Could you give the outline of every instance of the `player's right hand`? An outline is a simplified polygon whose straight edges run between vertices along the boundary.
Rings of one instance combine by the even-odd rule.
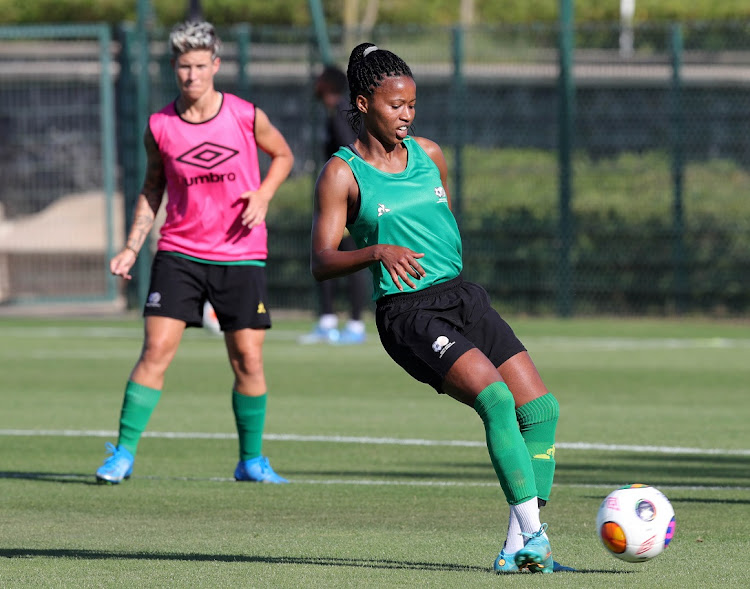
[[[136,255],[134,251],[128,248],[124,248],[110,260],[110,270],[113,275],[122,277],[123,279],[128,280],[133,279],[129,272],[136,260]]]
[[[379,248],[378,257],[380,261],[389,273],[394,283],[400,291],[404,291],[402,281],[414,290],[416,286],[412,278],[419,280],[426,275],[426,272],[417,260],[424,257],[425,253],[417,253],[410,249],[405,247],[386,244],[382,244]]]

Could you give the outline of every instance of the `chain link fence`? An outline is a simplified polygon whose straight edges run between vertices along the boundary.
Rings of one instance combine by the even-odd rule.
[[[575,28],[571,75],[572,101],[562,101],[566,81],[561,74],[560,31],[555,26],[446,28],[394,27],[355,31],[330,30],[332,58],[345,69],[350,48],[365,39],[400,55],[412,68],[418,87],[417,117],[412,133],[434,139],[442,146],[451,167],[450,189],[465,242],[465,276],[486,286],[495,304],[506,312],[575,315],[746,314],[750,305],[750,216],[747,211],[750,191],[750,122],[745,112],[750,98],[750,24],[643,26],[623,32],[618,25]],[[297,158],[293,174],[276,196],[269,211],[270,249],[268,276],[273,307],[313,310],[316,306],[314,285],[309,273],[309,238],[313,183],[322,164],[323,110],[313,97],[313,80],[321,65],[313,30],[242,25],[219,31],[226,45],[216,86],[257,103],[286,136]],[[83,75],[98,59],[92,50],[82,62],[69,58],[53,70],[34,74],[26,51],[10,52],[5,42],[0,50],[0,83],[14,91],[0,97],[0,121],[6,138],[0,198],[8,224],[43,216],[68,194],[102,189],[101,172],[85,172],[101,160],[101,138],[103,119],[94,115],[97,106],[80,98],[82,87],[96,95],[96,74]],[[142,134],[146,116],[177,96],[166,44],[167,30],[151,30],[144,59],[138,32],[125,25],[114,32],[110,50],[116,97],[117,186],[125,202],[112,201],[120,220],[108,233],[119,247],[143,173]],[[25,287],[26,298],[64,291],[40,260],[28,270],[46,285],[43,293]],[[43,58],[81,52],[85,40],[59,39]],[[144,255],[130,303],[136,307],[148,280],[148,258]],[[81,111],[75,134],[52,135],[75,110]],[[17,287],[7,283],[0,297],[13,302],[18,296]],[[574,122],[569,143],[559,129],[567,116]],[[92,272],[102,279],[107,269],[102,262]],[[48,171],[56,156],[70,160]],[[0,228],[0,256],[7,250]],[[36,206],[19,194],[41,199]],[[43,191],[35,183],[49,177]],[[42,133],[21,120],[34,121]],[[32,158],[35,149],[48,157]],[[29,31],[26,41],[40,40]]]
[[[114,241],[122,242],[122,222],[115,223],[116,196],[112,72],[114,64],[111,52],[110,31],[106,26],[83,26],[0,27],[0,178],[0,303],[53,300],[112,300],[116,295],[116,283],[104,270],[107,257],[112,253]]]

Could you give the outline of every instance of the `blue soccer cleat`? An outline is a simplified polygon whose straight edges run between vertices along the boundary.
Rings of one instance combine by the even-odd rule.
[[[503,547],[495,561],[493,567],[496,573],[499,574],[516,573],[520,572],[518,567],[515,563],[514,559],[515,555],[514,553],[506,554]]]
[[[327,329],[317,326],[310,333],[303,335],[298,338],[298,343],[303,344],[332,343],[337,343],[340,337],[340,333],[338,329],[332,328]]]
[[[267,483],[282,484],[289,483],[288,480],[278,475],[272,468],[267,457],[260,456],[260,457],[238,462],[234,475],[236,481],[243,481]]]
[[[118,484],[131,476],[133,470],[134,456],[125,448],[121,446],[116,447],[107,441],[106,448],[110,455],[105,459],[103,464],[96,472],[96,476],[97,482],[103,483]]]
[[[364,331],[361,332],[346,328],[341,331],[337,340],[332,342],[341,345],[352,345],[361,344],[366,341],[366,335]]]
[[[526,569],[533,573],[539,572],[553,574],[554,567],[554,563],[551,552],[551,547],[549,541],[544,535],[548,525],[545,522],[537,532],[532,534],[526,533],[522,533],[525,537],[529,538],[523,548],[516,552],[514,559],[516,566],[521,570]]]

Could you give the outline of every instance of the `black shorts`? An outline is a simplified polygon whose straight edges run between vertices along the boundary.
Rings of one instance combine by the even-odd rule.
[[[198,262],[167,252],[160,251],[155,254],[151,270],[149,293],[143,312],[143,316],[163,316],[185,321],[188,327],[202,327],[203,307],[206,299],[212,304],[223,332],[247,328],[266,329],[271,328],[271,320],[268,308],[265,267],[256,265],[230,265]]]
[[[415,379],[431,386],[442,394],[442,383],[453,364],[467,351],[476,348],[482,352],[498,367],[514,355],[526,350],[511,328],[491,306],[488,294],[480,285],[464,281],[460,277],[415,293],[389,295],[377,301],[376,322],[381,341],[388,354]]]

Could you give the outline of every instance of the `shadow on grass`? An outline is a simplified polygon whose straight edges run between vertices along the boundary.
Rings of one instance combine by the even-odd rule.
[[[385,569],[394,569],[448,572],[466,572],[495,573],[486,567],[455,564],[391,560],[324,557],[282,557],[250,555],[186,553],[120,552],[74,549],[42,549],[0,548],[0,557],[11,558],[65,558],[99,560],[121,559],[128,560],[155,560],[175,561],[251,563],[312,565]],[[566,574],[589,573],[616,574],[629,574],[633,571],[599,570],[579,570],[564,573]]]
[[[32,472],[10,471],[0,471],[0,479],[19,479],[40,481],[44,482],[65,483],[72,483],[88,485],[96,485],[98,484],[93,474],[52,473],[46,472]]]
[[[708,486],[745,487],[750,486],[750,458],[743,455],[674,455],[630,453],[626,452],[603,455],[576,453],[571,452],[557,462],[555,482],[569,484],[598,482],[603,483],[611,481],[616,485],[622,482],[648,482],[656,487],[683,486]]]
[[[296,475],[322,477],[332,477],[336,479],[346,479],[356,482],[358,478],[364,478],[368,480],[381,480],[387,482],[396,482],[402,480],[410,481],[424,479],[430,481],[438,479],[454,478],[465,482],[467,476],[448,476],[444,473],[440,472],[388,471],[346,470],[298,470],[290,474],[291,470],[284,473],[289,476]],[[77,483],[95,483],[94,473],[70,473],[7,471],[0,471],[0,479],[21,479],[48,482]],[[234,482],[234,477],[189,477],[140,475],[132,478],[137,479],[168,480],[190,481],[188,480],[217,482],[228,481]],[[485,476],[476,478],[481,482],[496,485],[497,481]]]
[[[723,499],[707,497],[708,498],[678,498],[670,497],[669,500],[672,504],[710,504],[733,505],[750,505],[750,499]],[[591,499],[602,500],[604,497],[592,495],[587,495],[586,498]]]

